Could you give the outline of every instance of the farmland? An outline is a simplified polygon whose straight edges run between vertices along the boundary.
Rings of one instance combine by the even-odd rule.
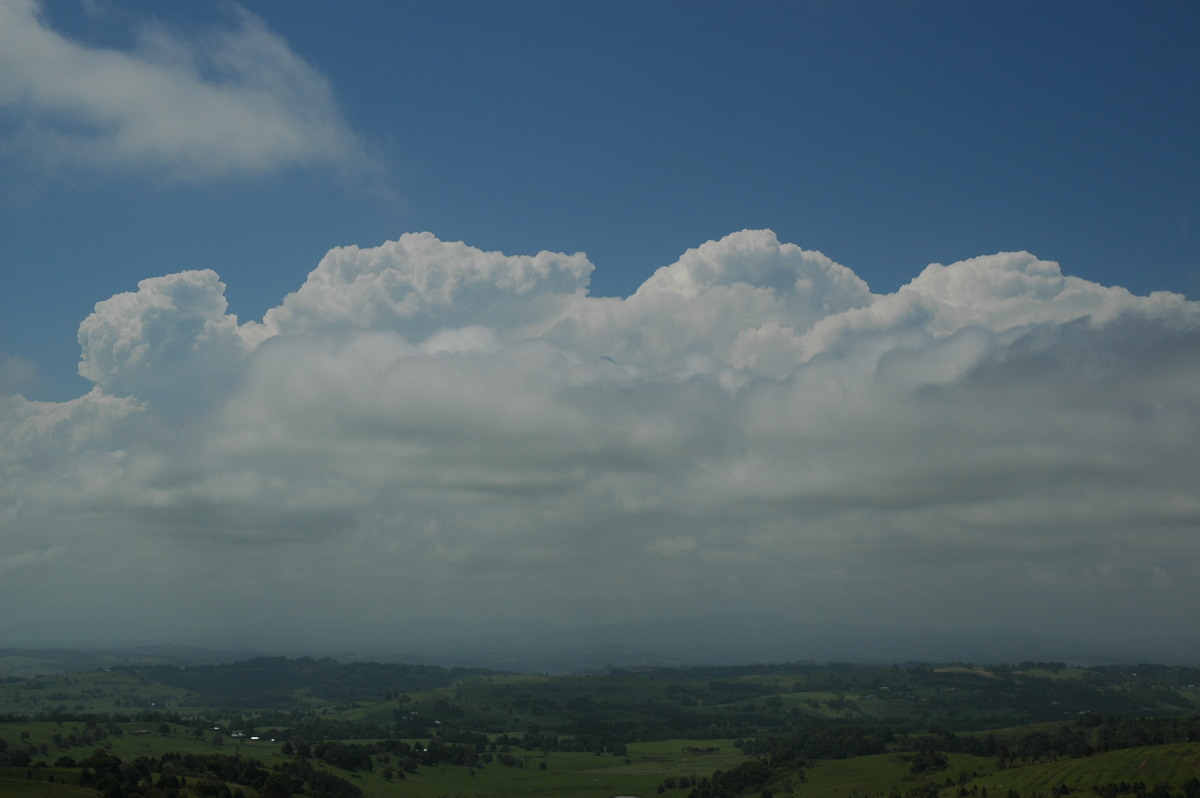
[[[0,733],[0,795],[284,796],[652,796],[944,796],[1154,795],[1159,798],[1200,796],[1200,671],[1175,666],[1069,667],[1062,663],[1021,663],[1016,665],[791,663],[758,666],[624,669],[555,676],[460,668],[309,658],[260,657],[221,663],[183,663],[162,657],[89,659],[6,652],[0,659]]]

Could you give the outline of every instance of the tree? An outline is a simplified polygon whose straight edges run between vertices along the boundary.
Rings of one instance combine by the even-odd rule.
[[[281,773],[272,773],[265,781],[259,791],[260,798],[288,798],[293,794],[292,785],[292,779]]]

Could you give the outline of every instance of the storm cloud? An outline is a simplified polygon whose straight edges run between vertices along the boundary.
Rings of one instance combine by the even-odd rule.
[[[109,635],[219,638],[222,630],[293,622],[319,640],[353,624],[403,630],[406,623],[463,630],[672,617],[733,610],[802,620],[1112,636],[1173,633],[1200,607],[1200,304],[1168,292],[1143,296],[1065,275],[1058,265],[1021,251],[929,266],[894,294],[876,294],[848,268],[761,230],[747,230],[692,248],[625,298],[589,296],[590,263],[584,254],[505,255],[414,233],[373,248],[336,248],[259,322],[230,316],[217,270],[146,278],[135,290],[100,302],[80,326],[81,372],[95,388],[67,403],[0,398],[0,598],[9,611],[0,626],[11,639]]]

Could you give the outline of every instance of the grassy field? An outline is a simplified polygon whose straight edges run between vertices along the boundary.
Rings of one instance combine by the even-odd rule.
[[[741,758],[726,741],[669,741],[631,745],[627,759],[579,753],[526,753],[529,765],[517,768],[494,765],[478,770],[449,766],[425,768],[402,779],[385,780],[378,772],[353,774],[330,770],[360,787],[367,796],[382,798],[419,797],[500,798],[568,796],[574,798],[610,798],[617,795],[656,796],[659,785],[668,777],[693,779],[736,766]],[[771,785],[776,793],[824,798],[884,796],[928,785],[944,785],[949,778],[955,785],[943,788],[941,795],[954,796],[962,789],[987,789],[990,795],[1005,795],[1010,788],[1023,795],[1046,794],[1063,785],[1078,791],[1113,782],[1142,780],[1149,786],[1165,781],[1176,790],[1188,779],[1200,775],[1200,743],[1187,743],[1110,752],[1083,759],[1069,759],[996,771],[994,760],[953,754],[945,771],[914,777],[900,754],[893,753],[818,763],[807,771],[803,780],[794,777]],[[0,768],[0,794],[8,798],[44,797],[79,798],[96,795],[94,790],[75,786],[79,771],[67,768],[9,768]],[[242,753],[269,762],[277,757],[264,746],[244,747]],[[128,753],[170,750],[166,745],[145,739]],[[699,754],[685,750],[689,746],[721,746],[720,753]],[[685,796],[690,787],[662,792],[668,798]],[[972,772],[980,774],[970,780],[961,776]]]
[[[636,772],[636,766],[627,766],[611,757],[599,758],[586,754],[554,753],[545,759],[547,768],[541,771],[536,764],[521,768],[509,768],[497,765],[474,771],[464,768],[448,766],[423,768],[401,781],[385,782],[378,774],[361,774],[361,778],[354,780],[369,796],[459,796],[466,798],[493,796],[580,796],[584,798],[604,798],[620,794],[650,795],[660,780],[659,776]]]
[[[56,712],[121,713],[132,714],[150,710],[189,713],[203,708],[194,697],[183,690],[159,684],[151,685],[140,683],[136,675],[126,671],[100,671],[79,674],[58,674],[33,676],[19,681],[0,683],[0,705],[8,712],[19,714],[44,715]],[[10,664],[13,657],[5,660]]]
[[[820,762],[807,770],[803,781],[793,778],[789,785],[797,796],[850,796],[887,795],[894,791],[905,792],[914,788],[930,784],[943,784],[948,777],[958,782],[960,774],[973,772],[982,774],[995,769],[995,759],[954,754],[948,756],[949,764],[946,769],[930,774],[915,776],[910,772],[911,765],[900,754],[889,753],[842,760]]]
[[[609,798],[615,795],[654,795],[660,782],[669,777],[695,779],[710,775],[714,770],[732,768],[744,759],[731,740],[671,740],[658,742],[629,744],[626,757],[577,752],[512,751],[522,767],[507,767],[495,762],[480,770],[448,765],[433,767],[424,766],[403,778],[383,779],[381,767],[372,772],[352,773],[323,765],[326,770],[359,786],[367,796],[385,798],[392,796],[460,796],[466,798],[517,796],[577,796],[581,798]],[[34,758],[51,764],[63,755],[82,761],[100,747],[128,762],[143,756],[156,758],[171,752],[236,755],[261,761],[266,768],[292,760],[280,753],[280,745],[264,741],[235,741],[227,738],[219,748],[207,740],[195,740],[186,728],[168,724],[169,733],[134,734],[148,727],[144,724],[118,724],[125,734],[108,736],[99,743],[74,747],[59,747],[52,741],[55,734],[62,736],[85,731],[83,724],[44,722],[0,724],[0,737],[23,745],[46,746],[47,753]],[[0,796],[96,796],[95,790],[76,787],[78,768],[32,767],[0,768]],[[684,795],[687,790],[672,790],[667,795]]]
[[[1106,752],[1080,759],[1061,759],[1057,761],[1000,770],[971,782],[990,791],[1014,789],[1022,793],[1037,791],[1045,794],[1056,786],[1064,785],[1073,789],[1084,789],[1113,782],[1140,781],[1151,787],[1158,782],[1165,782],[1177,789],[1190,778],[1200,777],[1200,743],[1189,742]]]
[[[515,749],[514,754],[525,763],[523,767],[510,767],[494,764],[478,770],[449,766],[423,768],[401,780],[386,781],[377,773],[356,774],[351,780],[371,796],[413,796],[475,798],[519,796],[576,796],[580,798],[610,798],[615,795],[652,796],[664,779],[685,777],[692,780],[711,775],[714,770],[734,767],[745,758],[733,746],[731,740],[670,740],[651,743],[630,743],[626,757],[568,752],[541,753]],[[719,752],[698,753],[687,749],[721,748]],[[689,789],[666,791],[667,796],[685,795]]]
[[[78,770],[53,768],[41,769],[31,779],[32,770],[25,768],[0,767],[0,794],[8,798],[95,798],[97,794],[94,789],[80,787],[75,784],[79,774]]]
[[[935,773],[915,777],[901,755],[892,753],[818,763],[807,770],[803,782],[797,778],[772,785],[776,793],[789,792],[795,796],[863,798],[902,793],[927,785],[940,787],[942,796],[957,796],[963,789],[975,795],[985,789],[990,796],[1004,796],[1012,789],[1023,796],[1036,794],[1047,796],[1056,788],[1066,787],[1081,791],[1112,783],[1141,781],[1149,788],[1162,781],[1178,792],[1189,778],[1200,778],[1200,743],[1180,743],[1107,752],[1079,759],[1068,759],[997,770],[996,759],[963,755],[948,755],[949,766]]]
[[[568,752],[511,751],[522,767],[506,767],[497,762],[478,769],[446,765],[422,768],[401,778],[385,779],[379,766],[372,772],[352,773],[329,767],[324,769],[359,786],[367,796],[386,798],[405,796],[473,798],[531,796],[577,796],[581,798],[609,798],[616,795],[679,797],[688,794],[690,787],[657,791],[666,778],[696,780],[719,770],[729,770],[745,759],[730,740],[677,740],[630,744],[625,757]],[[942,786],[945,797],[976,788],[998,796],[1014,790],[1022,795],[1043,794],[1063,785],[1079,791],[1113,782],[1143,781],[1149,786],[1164,781],[1177,790],[1190,778],[1200,776],[1200,743],[1191,742],[1107,752],[1082,759],[1065,759],[998,770],[995,759],[958,754],[948,754],[948,767],[935,773],[914,776],[904,754],[896,752],[850,759],[818,762],[806,770],[803,778],[793,775],[772,784],[775,793],[853,798],[903,793],[928,785]],[[170,734],[133,734],[138,724],[124,724],[126,734],[109,736],[101,745],[126,761],[173,752],[237,754],[260,761],[267,767],[289,761],[274,743],[226,740],[221,747],[191,737],[183,727],[170,726]],[[95,791],[77,787],[78,769],[49,767],[0,768],[0,796],[95,796]],[[54,748],[53,735],[72,731],[72,724],[38,723],[0,724],[0,737],[34,746],[49,745],[51,754],[39,758],[50,763],[63,754],[82,760],[97,747]]]

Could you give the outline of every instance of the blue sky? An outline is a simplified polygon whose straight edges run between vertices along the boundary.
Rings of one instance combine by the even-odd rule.
[[[532,613],[562,625],[728,610],[817,621],[1107,636],[1170,635],[1200,603],[1197,484],[1200,119],[1199,8],[1187,3],[531,2],[321,3],[299,0],[215,4],[0,0],[0,537],[0,603],[20,601],[27,614],[0,627],[13,640],[118,635],[132,624],[149,635],[224,643],[298,617],[313,641],[348,642],[346,618],[385,622],[363,608],[432,602],[428,623],[503,629]],[[91,615],[63,615],[61,590],[86,597]],[[210,596],[202,611],[172,598],[183,584]]]

